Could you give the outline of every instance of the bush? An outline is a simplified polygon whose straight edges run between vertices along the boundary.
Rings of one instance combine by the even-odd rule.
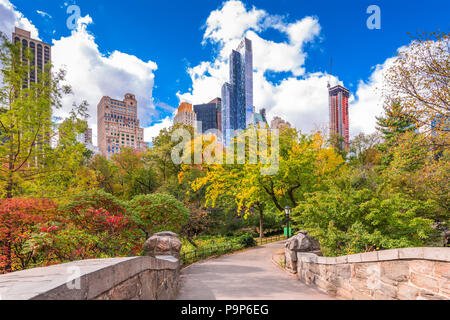
[[[39,253],[33,240],[34,235],[44,229],[46,224],[55,219],[57,206],[53,201],[45,199],[16,199],[10,199],[2,200],[0,204],[0,274],[9,272],[22,270],[34,266],[45,259],[45,256]],[[54,232],[54,229],[49,230]]]
[[[244,247],[245,248],[256,246],[256,242],[254,239],[253,235],[251,233],[247,233],[243,235],[238,237],[237,239],[238,243]]]
[[[126,204],[107,193],[97,190],[79,193],[72,197],[69,202],[61,206],[59,210],[60,214],[56,220],[46,226],[34,239],[35,243],[39,246],[39,250],[46,255],[47,263],[60,263],[77,260],[135,255],[141,253],[143,242],[136,226],[128,214]]]
[[[172,195],[164,194],[151,194],[149,195],[141,195],[134,198],[129,204],[132,215],[132,218],[140,230],[144,233],[146,238],[150,237],[154,232],[168,231],[172,231],[176,233],[180,233],[181,229],[187,223],[190,213],[186,207]]]

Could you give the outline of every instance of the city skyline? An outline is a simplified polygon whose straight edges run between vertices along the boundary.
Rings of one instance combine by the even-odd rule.
[[[94,144],[97,123],[95,106],[102,95],[121,96],[124,91],[134,92],[141,104],[140,116],[147,142],[162,128],[170,126],[178,103],[185,100],[195,105],[220,95],[221,84],[227,80],[228,55],[243,37],[248,37],[261,52],[254,59],[254,105],[258,108],[266,108],[269,120],[278,115],[306,134],[329,121],[323,115],[328,113],[328,100],[326,83],[330,77],[333,85],[342,84],[350,90],[349,104],[351,137],[361,132],[369,133],[375,129],[375,118],[381,110],[377,92],[382,72],[386,70],[396,50],[411,42],[405,32],[416,32],[419,27],[423,30],[434,31],[446,21],[442,12],[431,14],[426,7],[414,11],[421,3],[417,1],[408,2],[411,11],[405,12],[401,3],[381,3],[382,23],[380,30],[369,30],[366,26],[368,4],[357,2],[344,3],[332,13],[327,10],[329,3],[313,5],[309,4],[281,3],[276,6],[268,2],[212,1],[193,10],[182,10],[188,18],[183,21],[183,37],[174,36],[179,30],[179,22],[170,26],[163,21],[178,21],[167,18],[170,11],[164,4],[156,4],[157,10],[145,9],[146,4],[131,3],[137,15],[136,20],[145,12],[153,17],[153,11],[159,12],[152,21],[164,27],[164,33],[140,22],[136,28],[126,17],[121,17],[120,30],[106,22],[105,17],[114,17],[119,11],[119,5],[102,2],[77,1],[82,13],[77,28],[71,30],[65,25],[68,19],[67,6],[52,4],[49,0],[34,4],[20,0],[2,0],[0,4],[1,30],[10,35],[15,25],[27,27],[43,41],[52,45],[52,57],[57,68],[66,64],[69,82],[73,84],[76,100],[88,99],[90,106],[89,124],[94,130]],[[152,41],[145,42],[137,41],[145,30],[151,39],[172,38],[178,41],[159,41],[156,47]],[[72,103],[72,98],[57,115],[63,117],[68,114]],[[329,75],[329,59],[333,57],[333,75]],[[332,18],[337,14],[346,17],[345,21]],[[342,35],[355,41],[344,44]],[[177,7],[188,9],[181,1]],[[445,9],[446,1],[439,5]],[[97,71],[87,74],[87,69]],[[190,50],[175,50],[181,47]],[[81,66],[78,61],[86,61]]]

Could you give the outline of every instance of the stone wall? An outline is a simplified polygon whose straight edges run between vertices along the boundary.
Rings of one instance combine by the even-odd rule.
[[[450,248],[405,248],[358,254],[333,258],[321,257],[316,254],[297,252],[296,271],[298,278],[307,284],[315,286],[331,295],[346,299],[363,300],[446,300],[450,299]]]
[[[0,276],[0,299],[7,300],[94,300],[98,299],[105,300],[162,300],[175,299],[177,294],[180,266],[179,261],[172,257],[142,257],[86,260],[40,268],[31,269]]]
[[[176,298],[178,291],[180,268],[179,252],[181,248],[181,244],[176,234],[169,232],[161,232],[153,235],[144,246],[148,256],[126,258],[98,259],[79,261],[42,268],[36,268],[8,274],[0,276],[0,300],[151,300],[172,300]]]

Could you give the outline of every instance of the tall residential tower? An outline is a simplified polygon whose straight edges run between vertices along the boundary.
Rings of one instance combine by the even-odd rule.
[[[342,148],[349,149],[349,90],[339,85],[331,88],[328,84],[329,94],[329,106],[330,128],[330,135],[337,135],[343,138],[343,143]]]
[[[21,43],[23,49],[29,48],[33,54],[33,58],[30,62],[30,73],[28,76],[28,81],[23,83],[25,87],[29,87],[31,83],[37,83],[39,80],[39,73],[44,71],[47,64],[51,62],[51,45],[31,38],[31,32],[21,29],[16,27],[12,35],[12,39],[14,44]],[[23,60],[26,60],[24,52],[23,54]]]

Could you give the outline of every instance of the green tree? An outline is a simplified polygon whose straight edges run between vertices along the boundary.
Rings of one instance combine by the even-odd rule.
[[[52,107],[60,108],[62,96],[71,92],[70,87],[61,84],[65,77],[65,72],[61,71],[51,74],[51,64],[46,65],[43,70],[31,70],[35,67],[29,62],[34,58],[30,48],[22,48],[21,43],[13,44],[1,33],[0,59],[2,80],[2,85],[0,89],[0,164],[0,178],[1,196],[11,198],[15,195],[22,194],[24,185],[56,172],[65,170],[64,166],[56,167],[52,164],[59,163],[71,154],[60,152],[55,152],[51,145],[54,135],[52,117]],[[33,72],[37,72],[39,81],[35,82],[29,80],[29,75]]]
[[[130,209],[133,216],[134,221],[147,240],[153,233],[163,231],[171,231],[179,233],[187,222],[190,214],[188,209],[179,201],[171,195],[165,194],[152,194],[148,195],[139,195],[129,202]]]

